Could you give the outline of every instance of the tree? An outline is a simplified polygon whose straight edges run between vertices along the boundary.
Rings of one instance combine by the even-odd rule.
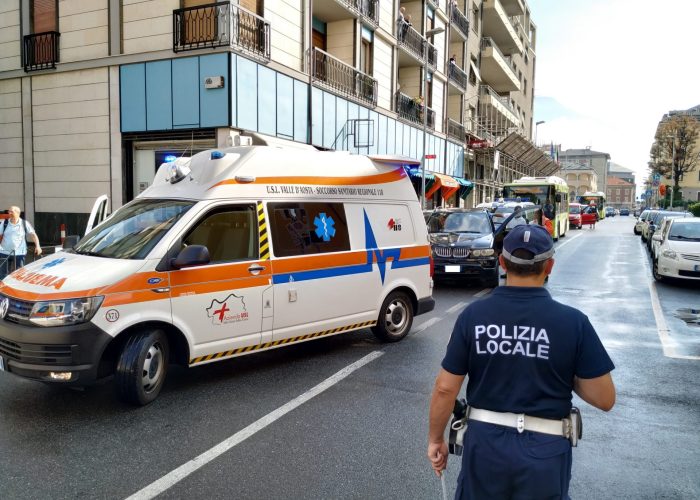
[[[651,149],[649,166],[651,171],[673,180],[673,193],[672,200],[678,199],[679,183],[684,174],[694,171],[700,160],[700,152],[696,148],[696,143],[700,134],[700,124],[694,117],[682,114],[666,115],[657,128],[654,142]]]

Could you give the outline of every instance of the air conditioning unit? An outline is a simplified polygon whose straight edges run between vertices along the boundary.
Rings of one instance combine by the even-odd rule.
[[[210,77],[205,77],[204,83],[205,89],[215,89],[224,87],[224,76],[212,76]]]

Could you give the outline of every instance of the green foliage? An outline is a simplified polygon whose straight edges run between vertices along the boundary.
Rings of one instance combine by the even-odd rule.
[[[693,203],[688,206],[688,210],[696,217],[700,217],[700,202],[696,203]]]

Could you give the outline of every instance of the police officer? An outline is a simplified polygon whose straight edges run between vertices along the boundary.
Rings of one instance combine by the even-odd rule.
[[[468,374],[467,397],[470,409],[456,499],[567,498],[571,471],[570,421],[572,390],[588,403],[605,411],[610,410],[615,403],[615,390],[610,373],[614,366],[587,317],[578,310],[554,301],[543,286],[554,265],[552,239],[544,227],[536,225],[520,225],[511,230],[505,238],[499,263],[507,272],[506,286],[496,288],[491,295],[469,305],[457,319],[433,392],[430,410],[428,457],[438,476],[446,468],[448,448],[444,438],[445,427],[464,379]]]

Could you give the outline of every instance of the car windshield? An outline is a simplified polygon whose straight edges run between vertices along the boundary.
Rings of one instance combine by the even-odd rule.
[[[672,225],[669,231],[668,239],[678,241],[683,240],[700,241],[700,223],[694,222],[689,222],[675,221]]]
[[[144,259],[152,249],[175,223],[196,203],[192,201],[176,200],[137,200],[119,209],[103,223],[91,231],[74,249],[75,253],[104,257],[123,259]]]
[[[652,218],[652,222],[655,224],[659,223],[663,218],[667,217],[671,218],[682,217],[684,216],[684,213],[680,212],[672,212],[662,211],[654,214]]]
[[[433,233],[440,232],[464,232],[484,234],[492,231],[487,212],[435,212],[429,221],[429,232]]]
[[[570,206],[569,209],[569,213],[572,214],[580,214],[580,207],[576,206]]]

